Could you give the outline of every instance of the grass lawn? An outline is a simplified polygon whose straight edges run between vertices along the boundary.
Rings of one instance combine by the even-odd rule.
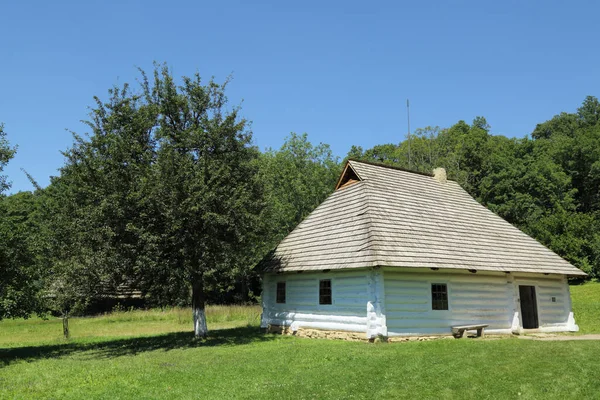
[[[580,333],[584,334],[589,333],[600,333],[600,282],[586,282],[585,284],[579,285],[574,285],[570,287],[572,302],[572,306],[574,313],[576,322],[580,328]]]
[[[191,309],[179,308],[164,310],[135,311],[115,312],[97,317],[71,318],[69,324],[72,340],[68,343],[94,342],[107,340],[113,337],[126,337],[164,333],[187,332],[191,330],[193,325]],[[51,344],[60,344],[67,343],[62,336],[62,320],[55,318],[45,320],[38,318],[32,318],[28,320],[6,320],[0,322],[0,348],[28,345]],[[209,306],[206,310],[207,321],[211,329],[221,329],[245,326],[258,326],[260,320],[261,308],[257,306]]]
[[[171,398],[307,398],[521,398],[600,398],[600,341],[543,342],[510,338],[498,340],[444,340],[387,344],[376,344],[296,338],[261,334],[258,328],[258,307],[214,307],[207,312],[211,337],[204,341],[192,340],[190,310],[178,309],[166,311],[122,312],[94,318],[73,319],[71,323],[72,339],[68,342],[60,338],[61,326],[58,320],[4,321],[0,323],[0,398],[110,399]],[[583,332],[598,332],[600,283],[572,287],[575,317]]]

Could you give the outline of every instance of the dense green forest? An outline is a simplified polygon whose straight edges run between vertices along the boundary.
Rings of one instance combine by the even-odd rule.
[[[281,148],[261,151],[253,144],[250,126],[239,108],[227,105],[226,83],[202,82],[200,76],[183,77],[179,85],[165,66],[158,66],[150,77],[141,71],[140,85],[111,88],[107,99],[94,98],[85,134],[73,133],[73,145],[64,152],[65,163],[48,187],[42,188],[29,176],[36,190],[0,196],[0,320],[51,311],[65,316],[88,312],[97,301],[127,287],[140,291],[150,306],[193,304],[196,335],[206,335],[204,304],[213,303],[251,302],[259,295],[259,277],[254,265],[310,212],[331,193],[343,165],[326,144],[313,145],[306,135],[290,134]],[[348,157],[395,165],[419,171],[445,167],[449,175],[486,206],[597,279],[600,275],[600,105],[597,98],[587,97],[576,113],[563,113],[537,126],[530,136],[520,139],[492,135],[484,117],[478,117],[470,124],[460,121],[448,128],[425,127],[400,143],[379,145],[367,150],[349,144]],[[0,191],[6,194],[10,179],[1,172],[17,151],[0,125]]]

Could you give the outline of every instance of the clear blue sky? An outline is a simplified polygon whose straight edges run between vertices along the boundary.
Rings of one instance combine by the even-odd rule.
[[[64,162],[60,152],[73,143],[68,129],[84,134],[87,129],[78,121],[85,119],[94,94],[106,98],[106,90],[113,85],[136,80],[136,65],[150,71],[153,60],[168,62],[176,76],[199,73],[221,79],[234,73],[228,96],[235,105],[243,100],[243,115],[253,121],[254,140],[260,148],[281,146],[288,132],[307,132],[311,141],[329,143],[336,155],[344,156],[352,144],[368,148],[376,144],[400,141],[406,134],[406,98],[411,101],[411,126],[415,128],[430,125],[449,126],[461,119],[471,121],[476,115],[485,115],[495,134],[520,137],[530,134],[535,125],[562,111],[575,111],[586,95],[600,96],[598,2],[518,1],[368,1],[253,1],[4,1],[0,6],[0,115],[11,142],[20,148],[6,171],[13,182],[12,192],[32,189],[20,168],[25,168],[44,186]]]

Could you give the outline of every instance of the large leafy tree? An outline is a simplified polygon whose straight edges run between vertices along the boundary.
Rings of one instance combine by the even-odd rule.
[[[155,130],[157,159],[153,168],[151,196],[156,214],[160,216],[158,235],[160,252],[156,270],[146,277],[145,284],[151,288],[164,286],[164,281],[156,281],[156,273],[166,279],[181,279],[191,286],[192,304],[195,336],[199,337],[207,334],[205,312],[205,284],[223,269],[239,268],[256,257],[250,246],[256,241],[259,225],[259,217],[264,207],[263,188],[258,179],[258,151],[251,143],[252,136],[246,120],[240,117],[238,107],[227,110],[226,83],[220,84],[212,80],[204,86],[199,75],[184,77],[182,85],[177,85],[166,66],[155,70],[152,83],[145,79],[144,90],[146,101],[158,107],[158,122]]]
[[[43,264],[46,246],[39,228],[39,196],[30,192],[20,192],[0,200],[0,319],[5,318],[28,317],[33,313],[41,314],[44,310],[42,302],[41,293],[43,287],[42,274],[45,265]]]
[[[481,181],[478,188],[481,202],[510,222],[525,229],[541,218],[551,214],[575,212],[575,204],[574,197],[576,190],[572,189],[570,177],[549,156],[538,148],[533,141],[526,139],[510,139],[500,136],[490,138],[490,148],[494,150],[489,155],[486,161],[487,166],[486,175]]]
[[[157,304],[172,304],[180,301],[191,292],[195,336],[205,336],[207,332],[204,310],[206,289],[223,277],[230,279],[246,270],[258,257],[251,245],[259,226],[258,218],[264,206],[262,185],[258,180],[258,151],[252,144],[247,121],[239,116],[239,108],[227,109],[226,85],[210,81],[204,85],[198,74],[184,78],[179,86],[166,67],[158,66],[150,80],[143,72],[139,93],[135,94],[128,86],[112,89],[109,101],[105,103],[97,99],[88,124],[91,130],[87,137],[75,135],[75,145],[65,153],[67,163],[52,184],[50,209],[56,228],[54,255],[55,281],[60,286],[75,281],[76,289],[61,293],[72,293],[59,304],[66,311],[123,284],[134,285]]]
[[[594,97],[588,96],[575,114],[561,113],[543,124],[538,124],[532,135],[539,147],[561,166],[571,179],[573,187],[577,190],[576,197],[578,210],[586,213],[600,211],[600,194],[598,190],[600,186],[600,124],[599,120],[600,110],[599,101]]]
[[[600,277],[600,189],[600,108],[598,99],[589,95],[575,113],[562,113],[543,123],[537,125],[532,135],[538,152],[551,159],[569,179],[573,197],[575,210],[569,213],[557,213],[544,219],[533,225],[541,240],[569,260],[580,266],[593,276]]]
[[[10,187],[6,176],[1,174],[4,168],[16,152],[16,148],[9,145],[3,125],[0,123],[0,319],[20,317],[28,318],[32,313],[39,313],[43,311],[40,300],[40,290],[42,286],[41,275],[41,264],[40,260],[44,253],[37,224],[38,197],[32,193],[28,192],[19,193],[6,197],[1,193]]]
[[[93,303],[114,292],[120,285],[132,283],[136,267],[152,260],[143,250],[145,228],[149,223],[145,190],[154,158],[154,143],[151,135],[156,122],[155,106],[142,103],[140,96],[132,94],[127,84],[123,88],[109,89],[109,99],[105,102],[95,97],[96,105],[91,111],[87,124],[91,131],[86,135],[74,134],[74,145],[63,153],[67,161],[58,177],[54,178],[49,188],[45,190],[44,219],[52,232],[51,267],[48,282],[48,295],[52,308],[63,316],[66,335],[68,331],[68,316],[73,312],[84,312]]]

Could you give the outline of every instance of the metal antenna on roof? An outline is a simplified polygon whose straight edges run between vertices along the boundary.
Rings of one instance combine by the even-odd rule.
[[[411,169],[411,141],[410,124],[410,120],[409,103],[409,99],[407,99],[407,113],[408,133],[408,168]]]

